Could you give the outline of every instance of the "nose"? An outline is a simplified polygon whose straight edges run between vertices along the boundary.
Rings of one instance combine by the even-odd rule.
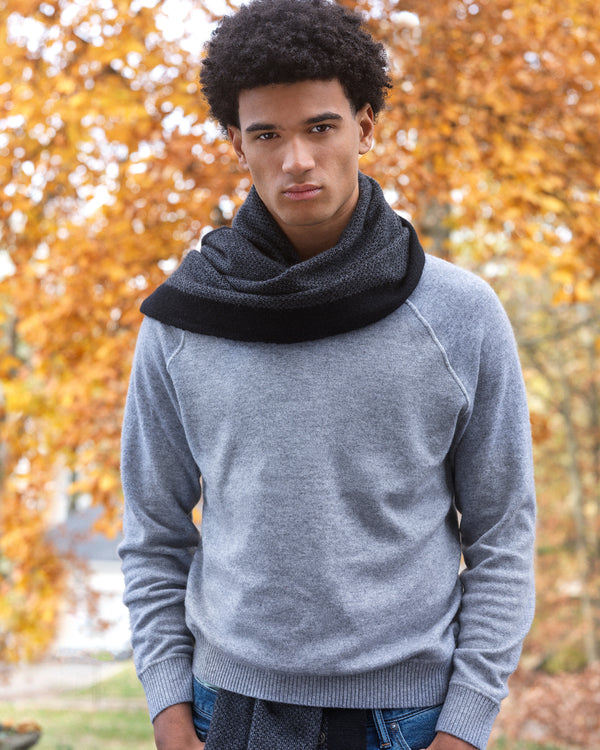
[[[292,138],[286,146],[282,168],[285,173],[292,174],[302,174],[314,168],[315,164],[314,158],[308,145],[301,137]]]

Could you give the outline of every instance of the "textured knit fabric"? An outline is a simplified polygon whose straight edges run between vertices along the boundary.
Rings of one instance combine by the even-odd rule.
[[[316,750],[322,723],[322,711],[317,709],[258,700],[221,690],[218,694],[206,743],[205,750]]]
[[[444,703],[437,727],[483,749],[533,615],[534,494],[529,423],[523,384],[512,331],[497,297],[481,279],[428,255],[419,284],[403,305],[374,324],[322,339],[286,344],[243,342],[185,331],[145,317],[138,339],[123,429],[124,540],[121,547],[135,658],[152,716],[171,704],[192,700],[192,675],[211,685],[255,698],[304,706],[351,708],[423,707]],[[203,495],[202,536],[190,516],[201,495],[201,474]],[[466,568],[459,575],[462,550]]]
[[[413,227],[394,212],[385,200],[380,186],[372,179],[359,173],[359,199],[352,218],[335,246],[303,262],[263,204],[254,187],[235,218],[232,227],[215,230],[204,237],[200,252],[189,252],[176,272],[143,303],[142,312],[162,322],[190,331],[240,340],[284,343],[314,339],[348,331],[375,322],[399,307],[416,287],[423,268],[424,254]]]
[[[366,709],[325,709],[270,702],[244,696],[219,689],[204,750],[317,750],[318,744],[325,750],[365,750],[367,735],[366,728],[367,722]]]

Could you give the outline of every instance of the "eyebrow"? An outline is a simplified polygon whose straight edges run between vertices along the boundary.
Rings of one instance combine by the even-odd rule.
[[[304,125],[313,125],[328,120],[334,120],[338,121],[343,119],[340,114],[332,112],[324,112],[309,118],[303,122]],[[279,129],[277,125],[271,123],[255,122],[245,128],[245,132],[249,133],[261,131],[270,131]]]

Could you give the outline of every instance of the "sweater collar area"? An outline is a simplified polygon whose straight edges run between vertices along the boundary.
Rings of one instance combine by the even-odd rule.
[[[309,259],[302,261],[253,188],[231,225],[206,234],[198,251],[189,252],[175,272],[144,301],[141,312],[162,322],[185,330],[237,340],[283,343],[311,340],[346,332],[375,322],[397,309],[414,290],[422,273],[425,257],[413,227],[394,212],[387,203],[377,182],[359,172],[359,199],[351,219],[335,246]]]

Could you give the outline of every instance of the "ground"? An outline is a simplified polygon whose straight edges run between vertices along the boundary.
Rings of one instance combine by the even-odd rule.
[[[43,738],[35,750],[131,750],[153,750],[152,733],[142,692],[131,662],[104,662],[88,659],[70,663],[57,661],[17,670],[9,682],[3,682],[0,670],[0,719],[35,720],[43,726]],[[510,681],[510,695],[505,701],[490,742],[489,750],[600,750],[600,664],[578,673],[547,674],[523,669],[518,670]]]

